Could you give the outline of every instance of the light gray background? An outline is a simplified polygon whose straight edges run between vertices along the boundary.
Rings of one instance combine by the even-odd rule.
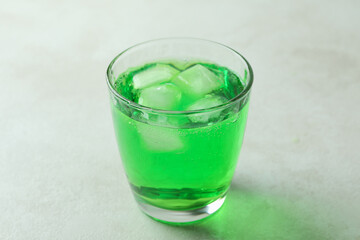
[[[359,1],[161,1],[52,1],[2,1],[0,11],[0,239],[293,239],[360,239],[359,114],[360,92],[360,26]],[[220,213],[202,224],[188,227],[173,227],[154,222],[139,211],[129,190],[116,146],[109,108],[107,88],[105,82],[105,69],[115,55],[133,44],[154,38],[184,36],[205,38],[221,42],[234,48],[246,56],[254,68],[255,78],[244,145],[227,202]]]

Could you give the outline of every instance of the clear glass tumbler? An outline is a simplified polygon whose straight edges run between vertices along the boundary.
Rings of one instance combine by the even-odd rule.
[[[107,69],[107,82],[110,94],[112,113],[116,137],[122,161],[129,183],[141,210],[152,218],[165,222],[176,223],[185,223],[192,222],[205,218],[218,210],[223,204],[233,176],[240,151],[246,123],[250,90],[253,82],[253,72],[250,65],[245,58],[234,50],[221,44],[206,40],[183,38],[171,38],[150,41],[133,46],[116,56]],[[118,76],[130,68],[142,65],[151,62],[170,60],[209,62],[226,67],[236,74],[240,81],[231,84],[241,84],[243,88],[231,100],[217,106],[199,110],[179,111],[160,110],[146,107],[132,101],[118,91],[119,86],[115,86]]]

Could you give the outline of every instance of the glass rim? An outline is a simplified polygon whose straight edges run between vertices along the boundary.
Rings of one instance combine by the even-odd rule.
[[[198,38],[184,37],[172,37],[170,38],[162,38],[154,39],[138,43],[124,50],[117,55],[115,57],[110,63],[106,71],[106,78],[107,84],[112,94],[119,99],[124,103],[129,105],[133,108],[140,110],[154,113],[167,114],[175,114],[173,115],[182,114],[189,114],[207,112],[215,111],[219,109],[224,108],[238,101],[240,101],[247,96],[251,89],[253,82],[254,76],[253,71],[251,66],[244,56],[232,48],[218,42],[210,40]],[[126,98],[117,92],[114,88],[110,81],[110,77],[109,76],[113,66],[115,63],[122,55],[135,48],[149,43],[161,41],[165,41],[166,40],[187,40],[200,41],[214,44],[222,47],[229,50],[237,55],[245,64],[249,72],[249,80],[246,84],[245,88],[237,95],[233,98],[229,100],[224,103],[208,108],[192,110],[181,111],[163,110],[144,106],[130,100]]]

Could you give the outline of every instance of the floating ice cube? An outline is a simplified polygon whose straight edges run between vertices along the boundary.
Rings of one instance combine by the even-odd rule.
[[[197,64],[193,66],[182,72],[171,81],[176,84],[184,93],[191,95],[197,98],[204,95],[209,93],[219,88],[223,85],[223,79],[220,78],[215,74],[202,65]]]
[[[139,104],[156,109],[169,110],[176,110],[179,104],[181,99],[181,94],[182,96],[180,89],[175,85],[171,83],[164,83],[166,84],[157,85],[146,88],[145,89],[141,91],[138,101]]]
[[[175,75],[180,72],[178,70],[168,65],[164,64],[157,64],[153,67],[149,68],[134,75],[133,80],[133,85],[134,89],[142,89],[151,85],[159,83],[168,81]]]
[[[208,95],[203,98],[197,101],[188,107],[187,110],[196,110],[205,109],[217,106],[222,104],[226,102],[227,101],[224,97],[213,95]],[[217,110],[215,110],[207,112],[203,112],[190,115],[189,118],[192,122],[203,122],[201,123],[207,122],[211,119],[215,119],[219,117],[221,113],[221,109]]]
[[[214,95],[206,95],[205,97],[195,102],[186,109],[189,110],[196,110],[205,109],[217,106],[222,104],[226,102],[228,100],[224,98],[225,97]]]
[[[142,142],[147,149],[153,150],[157,152],[169,152],[178,150],[182,150],[184,147],[183,141],[181,140],[179,134],[176,132],[179,130],[172,128],[168,128],[150,125],[138,122],[137,129]]]

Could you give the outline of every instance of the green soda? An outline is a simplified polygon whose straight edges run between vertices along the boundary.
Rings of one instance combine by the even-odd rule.
[[[232,101],[245,89],[245,84],[239,75],[227,68],[213,63],[206,62],[172,60],[148,63],[141,66],[130,68],[118,76],[113,83],[113,87],[116,91],[125,101],[120,101],[112,97],[112,110],[116,136],[124,168],[133,191],[137,200],[160,208],[172,210],[190,210],[205,206],[224,196],[228,189],[234,172],[241,147],[247,117],[248,105],[248,97],[240,101]],[[246,79],[247,73],[245,69],[244,78]],[[128,108],[129,103],[133,108]]]

